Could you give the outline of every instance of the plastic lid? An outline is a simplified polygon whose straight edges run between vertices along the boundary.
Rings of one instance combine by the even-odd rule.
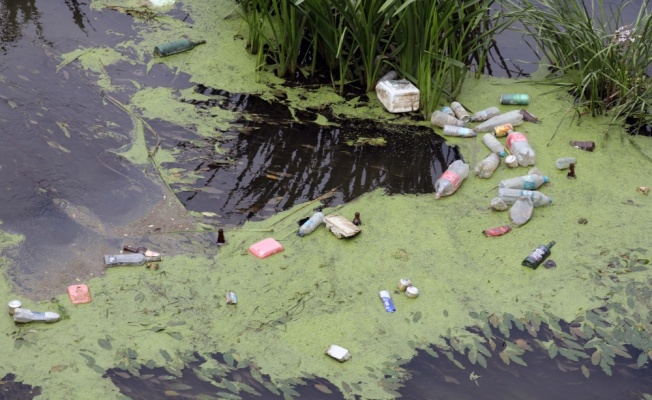
[[[8,305],[11,308],[17,308],[21,307],[22,304],[21,301],[17,300],[13,300],[9,302]]]
[[[416,287],[412,286],[411,286],[406,289],[406,295],[407,295],[411,297],[416,297],[419,293],[419,291]]]

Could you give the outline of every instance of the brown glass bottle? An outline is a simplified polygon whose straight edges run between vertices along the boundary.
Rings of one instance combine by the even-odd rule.
[[[223,229],[218,229],[217,245],[220,246],[225,245],[225,243],[226,243],[224,234]]]
[[[555,245],[555,241],[552,241],[548,244],[539,246],[522,261],[522,265],[530,268],[535,269],[551,254],[551,247]]]
[[[359,212],[355,212],[355,215],[353,220],[352,221],[352,222],[354,225],[359,226],[361,225],[360,214]]]
[[[569,165],[569,169],[567,174],[567,178],[571,179],[575,179],[576,178],[575,171],[575,165],[576,164],[572,163],[570,164]]]

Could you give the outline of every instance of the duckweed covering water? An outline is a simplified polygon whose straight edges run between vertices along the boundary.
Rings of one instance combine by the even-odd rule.
[[[541,338],[539,343],[553,357],[580,358],[608,374],[615,355],[635,357],[639,366],[646,362],[652,318],[649,286],[652,276],[645,262],[652,228],[648,220],[650,199],[635,188],[650,185],[652,144],[649,139],[625,137],[620,127],[608,127],[605,119],[577,118],[568,95],[522,81],[487,78],[468,81],[459,100],[472,111],[497,104],[501,93],[529,93],[532,102],[526,108],[544,122],[538,125],[526,123],[521,127],[537,153],[537,167],[551,178],[540,190],[555,200],[551,206],[536,208],[532,220],[501,238],[485,238],[482,230],[510,222],[507,213],[493,212],[489,205],[501,179],[526,174],[527,168],[507,169],[502,165],[490,180],[470,176],[454,195],[437,200],[431,195],[386,195],[379,189],[345,205],[323,211],[351,218],[360,211],[363,232],[351,239],[338,239],[323,227],[303,238],[296,236],[297,220],[311,215],[318,202],[299,205],[262,222],[250,223],[226,232],[228,243],[212,256],[188,253],[165,255],[158,271],[135,266],[109,269],[104,277],[89,280],[93,303],[73,306],[64,294],[50,302],[35,304],[23,298],[26,308],[59,311],[65,318],[58,323],[15,325],[10,318],[0,319],[4,352],[0,356],[0,372],[16,374],[24,383],[42,386],[44,399],[69,399],[74,392],[86,398],[124,398],[110,380],[101,378],[106,370],[118,367],[138,376],[140,366],[164,366],[173,377],[186,365],[184,354],[224,353],[252,365],[278,385],[304,373],[328,379],[349,397],[394,398],[396,382],[395,367],[413,357],[417,350],[435,345],[447,350],[452,361],[463,358],[483,366],[487,357],[500,357],[506,363],[522,363],[523,348],[512,342],[497,351],[484,333],[492,326],[508,334],[510,326],[536,332],[540,323],[547,323],[558,338]],[[264,75],[266,82],[255,82],[252,59],[237,36],[244,27],[233,15],[233,3],[186,1],[193,25],[162,17],[146,22],[134,20],[143,34],[118,46],[131,51],[102,53],[102,66],[124,60],[153,67],[148,58],[155,44],[185,35],[207,40],[205,47],[157,61],[190,76],[190,81],[234,92],[268,94],[275,77]],[[195,115],[191,106],[175,101],[181,95],[170,89],[141,87],[131,98],[132,109],[147,119],[158,118],[184,126],[195,126],[199,135],[220,135],[209,127],[224,127],[236,114]],[[335,113],[389,119],[371,93],[369,107],[358,107],[322,89],[317,97],[311,94],[297,108],[332,102]],[[532,270],[519,264],[532,249],[553,239],[557,243],[552,252],[557,268]],[[473,167],[489,153],[479,138],[448,140],[459,145],[465,160]],[[285,251],[261,260],[247,252],[250,245],[269,236],[281,241]],[[575,181],[553,167],[556,159],[563,156],[577,157]],[[352,353],[352,360],[341,364],[323,354],[330,344],[342,345]],[[408,277],[421,292],[414,300],[394,291],[400,278]],[[79,59],[81,67],[97,72],[96,51],[67,56]],[[390,289],[398,311],[386,314],[377,292]],[[139,140],[131,150],[131,162],[146,163],[146,147]],[[594,140],[597,150],[588,153],[570,147],[569,140]],[[1,246],[10,253],[17,244],[17,238],[4,233]],[[158,152],[156,156],[164,174],[173,154]],[[224,295],[230,289],[237,293],[238,305],[226,305]],[[291,100],[298,98],[299,89],[282,88]],[[10,287],[3,283],[0,289],[5,299],[13,298]],[[563,322],[574,322],[572,332],[562,329]],[[625,342],[637,349],[637,354],[626,353]],[[578,336],[590,341],[584,346],[575,343]],[[135,117],[136,130],[148,134]],[[413,123],[403,117],[391,123]],[[204,248],[210,244],[194,242],[195,247]],[[3,269],[12,261],[4,257]]]

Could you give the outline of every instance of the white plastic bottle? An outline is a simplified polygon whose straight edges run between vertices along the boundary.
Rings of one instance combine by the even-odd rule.
[[[473,122],[482,122],[500,114],[499,108],[495,107],[489,107],[489,108],[479,111],[475,113],[470,117],[470,121]]]
[[[516,189],[502,188],[498,188],[498,197],[502,199],[504,203],[509,205],[514,204],[517,199],[523,196],[529,197],[533,202],[535,207],[544,206],[552,203],[552,199],[539,191],[522,190]]]
[[[446,125],[450,125],[464,127],[466,126],[466,122],[462,121],[443,112],[435,109],[431,116],[431,123],[436,126],[443,128]]]
[[[302,237],[313,232],[316,228],[318,226],[324,221],[324,214],[319,211],[313,214],[299,229],[298,234],[301,238]]]
[[[438,199],[443,196],[447,196],[454,193],[468,175],[469,171],[469,165],[460,160],[457,160],[451,163],[447,169],[435,183],[435,198]]]
[[[535,164],[535,153],[529,144],[525,135],[519,132],[513,131],[508,134],[506,141],[506,146],[509,152],[515,156],[519,165],[522,166],[529,166]]]
[[[511,221],[514,225],[519,226],[523,225],[529,221],[533,213],[534,204],[531,198],[524,196],[520,196],[514,203],[511,208],[509,212]]]
[[[487,134],[483,135],[482,140],[485,145],[493,152],[501,156],[504,156],[505,152],[504,150],[504,146],[491,134],[487,133]]]
[[[456,117],[458,119],[466,123],[470,120],[470,117],[468,113],[461,103],[454,101],[453,101],[450,106]]]
[[[526,190],[534,190],[538,188],[545,183],[549,183],[549,177],[535,174],[530,174],[522,176],[503,180],[499,182],[499,188],[523,189]]]
[[[506,124],[510,124],[514,127],[521,125],[523,122],[523,116],[520,110],[515,110],[495,116],[480,124],[473,128],[477,133],[484,132],[491,132],[493,128],[497,126]]]
[[[475,167],[475,172],[478,177],[486,179],[491,177],[494,172],[497,168],[500,163],[500,158],[496,153],[492,152]]]
[[[16,308],[13,315],[14,321],[22,323],[37,321],[50,322],[57,322],[60,318],[59,314],[52,312],[38,312],[27,309],[21,308]]]

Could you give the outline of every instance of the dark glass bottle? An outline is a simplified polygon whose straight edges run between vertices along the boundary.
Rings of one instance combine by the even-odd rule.
[[[357,226],[360,226],[361,224],[360,214],[359,212],[355,212],[354,219],[352,221],[353,224]]]
[[[138,253],[145,254],[145,253],[147,250],[147,248],[143,247],[130,246],[126,245],[123,248],[124,251],[134,253]]]
[[[576,178],[575,171],[575,165],[576,164],[572,163],[570,164],[569,165],[569,169],[567,175],[568,178],[570,179],[574,179]]]
[[[223,229],[218,229],[217,245],[220,246],[225,245],[226,241],[225,240]]]
[[[555,243],[555,241],[552,241],[548,244],[539,246],[523,260],[522,265],[530,268],[535,269],[551,254],[551,248]]]

